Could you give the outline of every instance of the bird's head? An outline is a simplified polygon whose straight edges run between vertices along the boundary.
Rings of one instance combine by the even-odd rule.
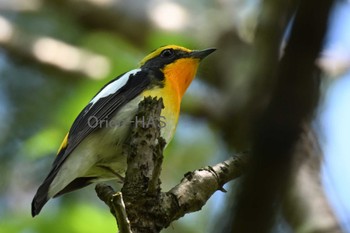
[[[169,45],[158,48],[145,57],[141,62],[141,68],[158,69],[163,72],[166,81],[177,87],[180,95],[182,96],[192,81],[196,73],[200,61],[217,49],[211,48],[203,50],[191,50],[184,47],[179,46],[175,45]]]

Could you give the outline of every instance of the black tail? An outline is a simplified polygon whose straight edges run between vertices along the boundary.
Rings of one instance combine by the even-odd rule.
[[[56,158],[48,175],[44,181],[40,186],[37,191],[33,199],[31,212],[33,217],[39,214],[43,207],[52,196],[48,197],[48,192],[51,184],[56,176],[66,157],[65,154],[67,148],[63,148],[56,157]],[[59,192],[55,194],[51,194],[56,197],[65,193],[70,192],[88,185],[97,177],[80,177],[82,178],[77,178],[70,183]],[[66,153],[70,154],[71,150]]]
[[[50,177],[50,174],[45,180],[41,186],[39,188],[36,194],[33,199],[32,204],[32,215],[33,217],[39,214],[41,210],[46,203],[49,199],[48,194],[48,190],[51,183],[54,177],[55,176]],[[66,193],[69,192],[82,188],[90,184],[91,184],[92,180],[96,179],[96,177],[79,177],[74,180],[64,188],[58,193],[53,196],[56,197]]]
[[[38,189],[33,199],[31,209],[32,216],[34,217],[39,214],[41,210],[43,207],[51,197],[48,197],[48,194],[49,188],[57,173],[63,161],[62,160],[59,164],[60,158],[63,158],[66,150],[66,148],[62,148],[59,152],[55,159],[51,169],[48,175]]]
[[[32,204],[31,212],[33,217],[34,217],[39,214],[41,210],[46,203],[49,199],[48,197],[48,193],[49,187],[55,176],[51,175],[51,172],[38,189],[33,199]]]

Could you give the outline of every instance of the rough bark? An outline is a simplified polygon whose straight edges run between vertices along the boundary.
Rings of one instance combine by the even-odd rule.
[[[205,204],[212,194],[218,190],[225,191],[222,186],[229,181],[240,176],[247,167],[249,156],[245,154],[236,155],[225,161],[210,167],[203,168],[187,173],[180,183],[167,192],[161,192],[160,182],[159,178],[163,157],[163,149],[166,142],[160,136],[160,126],[157,122],[146,127],[133,127],[129,139],[126,143],[124,152],[128,159],[128,165],[123,186],[121,191],[125,205],[125,209],[123,206],[116,198],[120,198],[120,194],[114,192],[113,189],[105,185],[97,185],[96,190],[99,197],[102,200],[110,207],[112,213],[116,218],[120,232],[129,232],[129,223],[132,232],[136,233],[141,232],[159,232],[173,221],[183,216],[188,213],[200,210]],[[139,104],[138,118],[153,119],[159,119],[160,114],[163,106],[162,99],[154,99],[148,97]]]

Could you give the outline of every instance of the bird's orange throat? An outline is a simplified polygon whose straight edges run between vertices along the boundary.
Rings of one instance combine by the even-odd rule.
[[[179,59],[175,62],[168,65],[163,69],[163,72],[166,78],[166,85],[168,84],[178,91],[180,97],[181,99],[190,84],[194,78],[195,75],[199,64],[199,60],[198,59],[188,58],[182,58],[180,59]]]

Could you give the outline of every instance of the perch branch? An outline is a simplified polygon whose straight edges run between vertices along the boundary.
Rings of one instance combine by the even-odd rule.
[[[119,232],[122,233],[132,233],[130,226],[130,222],[128,219],[127,214],[125,208],[125,206],[121,192],[115,192],[112,187],[109,186],[105,184],[97,184],[95,188],[97,194],[100,199],[106,203],[110,208],[110,210],[113,215],[116,219],[119,228]]]
[[[122,231],[122,224],[127,225],[129,219],[132,232],[136,233],[141,232],[157,232],[166,227],[173,221],[183,216],[188,213],[200,210],[213,193],[218,190],[225,191],[222,186],[229,181],[240,176],[246,168],[248,163],[248,154],[237,155],[223,162],[210,167],[203,168],[186,174],[182,181],[168,192],[161,192],[160,185],[161,183],[159,178],[163,157],[162,153],[165,145],[164,139],[160,137],[160,114],[163,107],[162,99],[157,99],[148,97],[140,103],[130,135],[125,144],[124,152],[127,157],[127,169],[122,190],[127,216],[124,213],[119,221],[118,210],[123,208],[116,208],[114,199],[116,195],[110,187],[99,185],[96,188],[98,195],[110,208],[112,213],[116,219],[121,232],[131,232],[129,231]]]
[[[234,156],[223,162],[217,164],[213,166],[200,169],[187,173],[180,183],[171,189],[167,194],[172,195],[177,204],[176,208],[170,211],[171,217],[171,221],[178,219],[186,214],[200,210],[211,196],[218,190],[226,192],[223,188],[224,184],[242,175],[247,168],[249,162],[249,158],[248,154],[240,154]]]

